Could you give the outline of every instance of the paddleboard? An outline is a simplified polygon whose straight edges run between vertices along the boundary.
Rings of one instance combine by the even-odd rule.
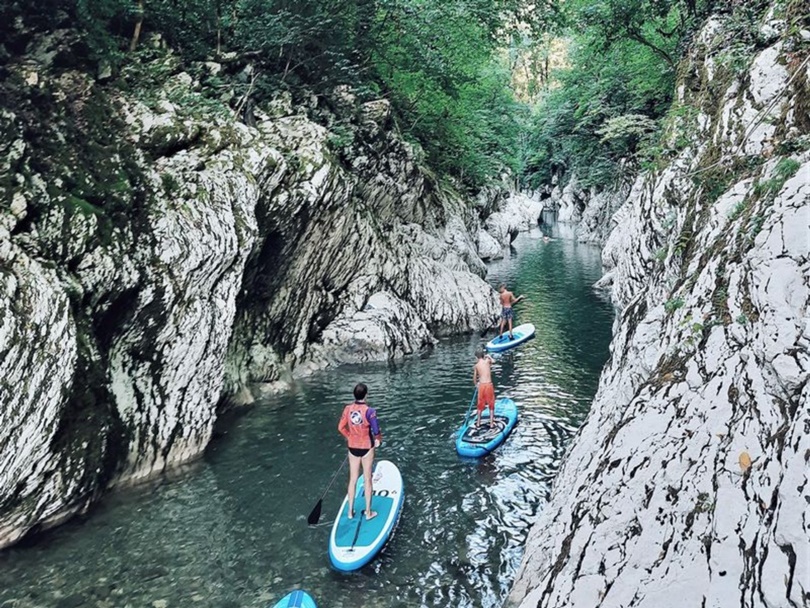
[[[525,323],[513,328],[513,339],[509,338],[508,330],[504,329],[504,334],[499,337],[495,337],[486,344],[487,351],[492,352],[502,352],[519,345],[533,337],[535,333],[535,326],[530,323]]]
[[[356,487],[354,518],[348,519],[348,497],[345,498],[332,529],[329,542],[329,555],[332,565],[338,570],[347,572],[358,569],[370,562],[386,543],[397,523],[404,500],[404,494],[402,478],[398,468],[390,461],[383,460],[376,462],[373,473],[372,510],[377,512],[377,516],[368,521],[361,511],[365,509],[364,486],[364,478],[361,474]]]
[[[467,457],[480,457],[489,453],[502,443],[512,430],[518,419],[517,405],[511,398],[498,398],[495,404],[494,429],[489,429],[490,411],[488,407],[482,412],[480,427],[475,429],[476,412],[472,412],[459,431],[456,440],[456,448],[459,455]]]
[[[284,597],[271,608],[317,608],[314,600],[309,594],[301,590],[295,590]]]

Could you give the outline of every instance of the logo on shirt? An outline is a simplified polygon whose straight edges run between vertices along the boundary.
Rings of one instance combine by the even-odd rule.
[[[353,425],[358,425],[362,424],[362,416],[360,412],[356,411],[352,411],[350,414],[350,420]]]

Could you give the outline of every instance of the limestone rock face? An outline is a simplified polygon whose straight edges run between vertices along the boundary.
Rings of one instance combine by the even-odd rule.
[[[576,174],[572,174],[564,188],[555,185],[551,195],[551,204],[557,211],[557,220],[560,224],[559,229],[566,233],[571,230],[573,238],[580,242],[603,245],[614,226],[614,216],[626,199],[633,184],[623,177],[618,177],[616,183],[610,188],[599,190],[592,188],[586,190],[581,187]],[[624,164],[620,164],[620,173],[623,175],[628,172]]]
[[[0,548],[32,529],[52,525],[92,504],[108,486],[147,478],[199,455],[210,438],[219,403],[251,400],[251,385],[339,363],[401,357],[430,347],[440,335],[481,329],[498,314],[496,294],[483,279],[487,271],[477,251],[480,222],[471,205],[421,167],[415,149],[391,133],[388,102],[372,102],[352,109],[348,95],[342,96],[355,143],[337,146],[334,132],[276,103],[271,116],[255,111],[255,128],[208,112],[191,75],[176,73],[158,99],[139,102],[82,73],[29,64],[19,66],[21,87],[0,114],[0,353]],[[36,147],[23,136],[32,123],[42,130]],[[32,105],[33,98],[49,99],[54,114],[43,114],[48,104]],[[24,78],[33,69],[38,78]]]
[[[491,235],[486,230],[480,229],[478,235],[478,253],[483,260],[495,260],[503,258],[503,246]]]
[[[586,191],[582,189],[575,175],[573,175],[561,191],[556,196],[553,193],[552,196],[558,206],[558,210],[557,221],[564,223],[577,223],[581,220],[583,212],[585,208],[588,195]]]
[[[681,74],[687,74],[679,101],[697,109],[694,123],[680,125],[694,139],[663,171],[640,176],[614,219],[603,253],[618,310],[611,353],[587,421],[574,440],[550,497],[532,530],[509,604],[524,607],[629,607],[662,608],[689,606],[806,606],[810,597],[810,466],[810,321],[810,151],[794,152],[809,135],[807,71],[789,57],[797,41],[784,37],[753,53],[748,73],[737,76],[714,62],[736,39],[719,16],[703,28]]]
[[[486,272],[467,225],[469,210],[459,196],[440,191],[419,165],[409,144],[387,135],[380,143],[387,154],[354,157],[350,173],[328,155],[327,130],[299,116],[259,124],[265,138],[286,155],[286,170],[276,194],[260,202],[257,211],[262,234],[245,271],[255,289],[240,301],[234,336],[228,351],[228,384],[230,394],[249,383],[279,379],[282,369],[290,368],[293,376],[343,361],[361,361],[413,354],[433,344],[436,336],[484,328],[497,313],[497,298],[483,278]],[[364,119],[360,128],[373,128],[375,138],[382,135]]]
[[[487,232],[503,247],[507,246],[516,238],[518,233],[536,226],[543,209],[543,203],[520,192],[512,192],[506,200],[499,205],[498,209],[486,218],[484,225]]]
[[[600,191],[591,190],[586,199],[585,206],[578,224],[577,223],[575,237],[578,241],[596,244],[603,244],[614,227],[613,216],[626,200],[630,190],[630,184],[619,184],[612,188]]]

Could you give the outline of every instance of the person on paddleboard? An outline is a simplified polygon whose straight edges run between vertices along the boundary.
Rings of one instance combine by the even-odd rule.
[[[478,348],[476,351],[477,362],[474,366],[473,381],[476,386],[478,391],[477,400],[477,413],[475,425],[476,429],[480,427],[480,423],[481,415],[485,407],[489,406],[490,412],[490,428],[494,427],[495,406],[494,387],[491,376],[491,366],[494,361],[492,357],[484,352],[483,348]]]
[[[509,340],[513,339],[512,331],[513,327],[513,313],[512,306],[525,298],[524,294],[515,298],[513,293],[507,290],[506,285],[502,283],[498,287],[499,297],[502,307],[499,336],[500,339],[503,333],[505,324],[508,322],[509,334]]]
[[[373,474],[372,469],[375,448],[380,446],[382,437],[375,409],[368,406],[365,400],[367,393],[367,386],[359,382],[354,388],[354,402],[345,406],[338,427],[339,432],[347,439],[349,455],[349,478],[348,491],[349,519],[354,518],[354,504],[356,488],[361,464],[364,476],[365,514],[367,521],[373,518],[378,514],[370,509],[373,490],[372,483]]]

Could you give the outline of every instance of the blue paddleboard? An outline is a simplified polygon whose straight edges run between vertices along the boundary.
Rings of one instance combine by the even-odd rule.
[[[487,352],[501,352],[514,347],[528,340],[534,336],[535,332],[535,326],[530,323],[526,323],[513,328],[511,340],[506,329],[504,334],[489,341],[486,345]]]
[[[314,600],[309,594],[301,590],[295,590],[284,597],[271,608],[317,608]]]
[[[481,423],[479,428],[475,429],[476,414],[472,412],[459,431],[456,440],[456,448],[459,455],[467,457],[480,457],[489,453],[502,443],[512,430],[518,419],[517,405],[511,398],[498,398],[495,404],[495,427],[490,430],[490,411],[488,407],[481,413]]]
[[[329,542],[329,556],[332,564],[337,570],[349,572],[358,569],[370,562],[386,543],[397,523],[404,500],[403,482],[398,468],[390,461],[382,460],[375,464],[373,478],[372,510],[377,512],[377,516],[370,520],[365,519],[364,477],[361,475],[358,481],[355,497],[355,514],[351,520],[348,516],[348,497],[345,498],[332,529]]]

